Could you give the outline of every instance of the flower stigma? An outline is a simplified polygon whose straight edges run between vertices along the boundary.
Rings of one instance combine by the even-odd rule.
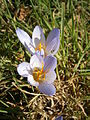
[[[43,70],[44,65],[43,64],[42,62],[42,69],[40,71],[40,69],[35,67],[33,71],[33,77],[35,81],[42,82],[44,79],[45,81],[45,74],[46,74]]]

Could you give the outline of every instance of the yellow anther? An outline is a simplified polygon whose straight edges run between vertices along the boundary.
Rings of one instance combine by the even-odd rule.
[[[43,71],[44,65],[42,61],[42,65],[41,74]]]
[[[35,51],[37,51],[37,50],[41,51],[41,49],[45,49],[43,50],[47,49],[45,47],[45,45],[42,45],[41,41],[37,47],[36,49],[35,47]]]
[[[39,50],[40,52],[42,48],[42,44],[40,42],[39,46]]]
[[[39,82],[43,82],[41,81],[45,80],[45,74],[47,74],[43,71],[44,65],[42,62],[42,69],[41,70],[37,68],[34,68],[33,75],[34,80]]]

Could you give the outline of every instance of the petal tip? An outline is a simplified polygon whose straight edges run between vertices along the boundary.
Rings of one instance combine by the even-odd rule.
[[[19,27],[17,27],[16,32],[16,33],[21,30]]]
[[[49,84],[43,83],[38,86],[38,87],[41,93],[45,94],[49,96],[51,96],[55,95],[56,91],[56,89],[54,85],[53,84]]]

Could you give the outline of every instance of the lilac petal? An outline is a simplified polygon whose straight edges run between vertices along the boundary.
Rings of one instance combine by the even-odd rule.
[[[49,55],[45,57],[44,60],[44,71],[47,71],[50,70],[48,71],[53,70],[55,69],[57,64],[57,60],[54,56],[50,55]]]
[[[51,84],[41,83],[41,85],[40,83],[38,87],[40,91],[40,92],[50,96],[54,95],[56,93],[56,89],[53,84]]]
[[[49,71],[46,75],[45,77],[45,81],[48,85],[49,84],[53,83],[56,78],[56,74],[54,70],[53,71]]]
[[[39,83],[34,80],[32,75],[29,75],[27,80],[30,85],[35,86],[39,86]]]
[[[31,72],[30,64],[26,62],[22,62],[22,63],[18,65],[17,70],[19,74],[20,75],[24,77],[28,77],[28,75],[32,73]]]
[[[16,31],[16,33],[20,41],[27,49],[31,54],[34,54],[35,52],[34,46],[32,45],[32,41],[30,37],[26,32],[19,28],[17,28]]]
[[[49,54],[55,55],[57,52],[59,48],[60,44],[60,39],[58,38],[54,38],[48,45],[47,43],[46,51],[47,55],[51,55]]]
[[[44,62],[43,59],[40,55],[36,54],[32,56],[30,60],[30,65],[33,70],[36,66],[36,68],[40,68],[41,70],[42,66],[42,63],[44,66]]]
[[[47,54],[52,54],[52,55],[56,54],[56,53],[58,50],[60,45],[60,41],[59,37],[60,33],[60,30],[56,28],[54,28],[49,34],[47,38],[47,45],[46,50]]]
[[[63,117],[62,116],[58,116],[55,120],[63,120]]]
[[[54,28],[49,34],[47,38],[47,42],[48,44],[51,40],[52,42],[52,39],[56,38],[57,36],[59,39],[60,31],[58,28]]]
[[[39,44],[40,43],[43,45],[45,45],[45,37],[42,30],[40,26],[36,26],[34,29],[32,36],[32,40],[34,47],[37,47]]]

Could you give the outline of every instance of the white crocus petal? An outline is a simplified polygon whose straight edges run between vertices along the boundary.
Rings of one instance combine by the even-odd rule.
[[[45,81],[48,85],[49,84],[53,83],[56,78],[56,74],[54,70],[52,72],[52,70],[48,72],[45,77]]]
[[[37,54],[43,57],[44,55],[44,50],[42,48],[41,51],[37,50],[36,53]]]
[[[42,63],[44,66],[44,62],[43,59],[40,55],[36,54],[32,56],[30,60],[30,65],[33,70],[36,66],[36,68],[40,68],[41,70],[42,66]]]
[[[17,70],[19,74],[20,75],[24,77],[28,77],[28,75],[32,73],[31,72],[30,64],[26,62],[22,62],[22,63],[18,65]]]
[[[49,34],[47,38],[46,47],[46,53],[48,54],[52,54],[52,55],[56,54],[56,53],[58,50],[60,45],[60,41],[59,37],[60,33],[60,30],[56,28],[54,28]]]
[[[41,49],[40,54],[43,58],[44,55],[44,49]]]
[[[53,70],[55,69],[57,64],[57,60],[54,56],[50,55],[49,55],[45,57],[44,60],[44,71]]]
[[[42,45],[45,45],[45,37],[43,33],[42,28],[40,26],[36,26],[34,29],[32,36],[32,41],[35,48],[36,46],[36,49],[40,42]]]
[[[31,54],[34,54],[35,52],[34,46],[32,45],[32,41],[30,37],[26,32],[19,28],[17,28],[16,31],[16,33],[20,41],[27,49]]]
[[[34,80],[32,75],[29,75],[27,80],[30,85],[35,86],[39,86],[39,83]]]
[[[39,87],[40,92],[50,96],[54,95],[56,93],[56,89],[53,84],[49,84],[43,83],[45,84],[41,83],[43,84],[39,84],[38,89]]]

